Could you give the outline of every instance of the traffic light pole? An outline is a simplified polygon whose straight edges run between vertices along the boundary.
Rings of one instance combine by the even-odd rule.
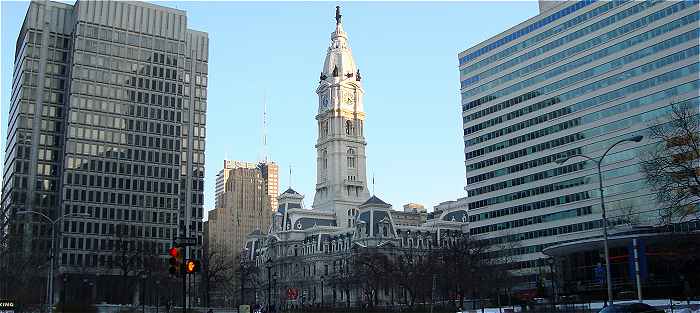
[[[187,272],[184,263],[181,269],[182,280],[183,294],[183,313],[187,313],[187,282],[186,284]],[[187,246],[183,247],[184,255],[183,260],[187,260]]]

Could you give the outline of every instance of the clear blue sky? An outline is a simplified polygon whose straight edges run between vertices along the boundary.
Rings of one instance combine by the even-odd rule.
[[[316,96],[314,92],[334,24],[334,6],[341,3],[344,27],[348,33],[355,60],[362,72],[365,96],[368,180],[375,174],[377,195],[399,210],[404,203],[417,202],[431,209],[437,203],[465,196],[464,188],[465,179],[457,54],[462,51],[537,14],[537,1],[500,2],[496,1],[468,2],[200,2],[158,2],[187,11],[189,27],[209,33],[210,47],[206,151],[205,208],[212,209],[215,176],[225,156],[230,159],[255,161],[260,154],[263,93],[267,95],[269,123],[268,142],[270,158],[281,165],[280,192],[288,188],[289,164],[293,166],[292,187],[305,195],[306,207],[312,204],[315,182]],[[29,2],[2,2],[2,77],[2,151],[4,155],[15,42]]]

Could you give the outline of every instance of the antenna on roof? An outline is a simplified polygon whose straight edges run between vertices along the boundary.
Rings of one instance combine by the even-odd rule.
[[[267,114],[266,95],[266,91],[265,89],[263,96],[263,105],[262,138],[262,145],[261,156],[260,158],[262,162],[266,163],[268,162],[268,158],[267,135]]]

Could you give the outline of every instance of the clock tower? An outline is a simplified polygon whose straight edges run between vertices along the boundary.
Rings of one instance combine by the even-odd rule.
[[[352,219],[358,206],[370,197],[367,189],[364,126],[365,114],[363,110],[363,92],[360,72],[356,66],[348,42],[347,34],[342,27],[340,11],[336,6],[336,29],[331,35],[331,40],[316,91],[319,101],[316,118],[318,127],[317,152],[317,182],[313,205],[313,209],[335,212],[338,226],[345,227],[352,226]]]

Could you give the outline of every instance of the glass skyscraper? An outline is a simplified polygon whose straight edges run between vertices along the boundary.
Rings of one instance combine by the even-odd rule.
[[[56,224],[56,244],[55,273],[66,280],[55,279],[55,285],[64,284],[64,289],[85,288],[82,281],[90,281],[95,293],[82,293],[96,297],[89,301],[114,303],[132,298],[110,298],[119,287],[105,277],[121,275],[134,276],[140,271],[149,271],[148,266],[166,268],[162,261],[175,237],[193,237],[202,245],[203,189],[208,63],[208,34],[187,28],[186,11],[140,2],[79,1],[72,5],[48,1],[31,2],[17,41],[3,184],[2,207],[8,209],[8,244],[18,253],[45,253],[49,250],[50,226],[40,215],[19,212],[34,211],[54,219],[73,213]],[[194,257],[201,255],[199,245],[189,250]],[[69,302],[82,294],[69,292]],[[146,256],[157,261],[148,265]]]
[[[614,142],[637,135],[646,135],[647,128],[669,113],[671,103],[688,102],[698,106],[699,36],[698,1],[596,1],[551,2],[540,14],[459,54],[459,61],[470,233],[501,247],[490,253],[509,257],[516,272],[534,287],[543,266],[543,248],[565,241],[600,235],[602,227],[596,164],[581,157],[559,165],[555,160],[575,155],[598,157]],[[621,223],[630,209],[639,224],[654,224],[662,208],[647,185],[639,165],[639,156],[651,143],[647,136],[642,142],[618,145],[606,158],[602,168],[606,207],[612,224]]]

